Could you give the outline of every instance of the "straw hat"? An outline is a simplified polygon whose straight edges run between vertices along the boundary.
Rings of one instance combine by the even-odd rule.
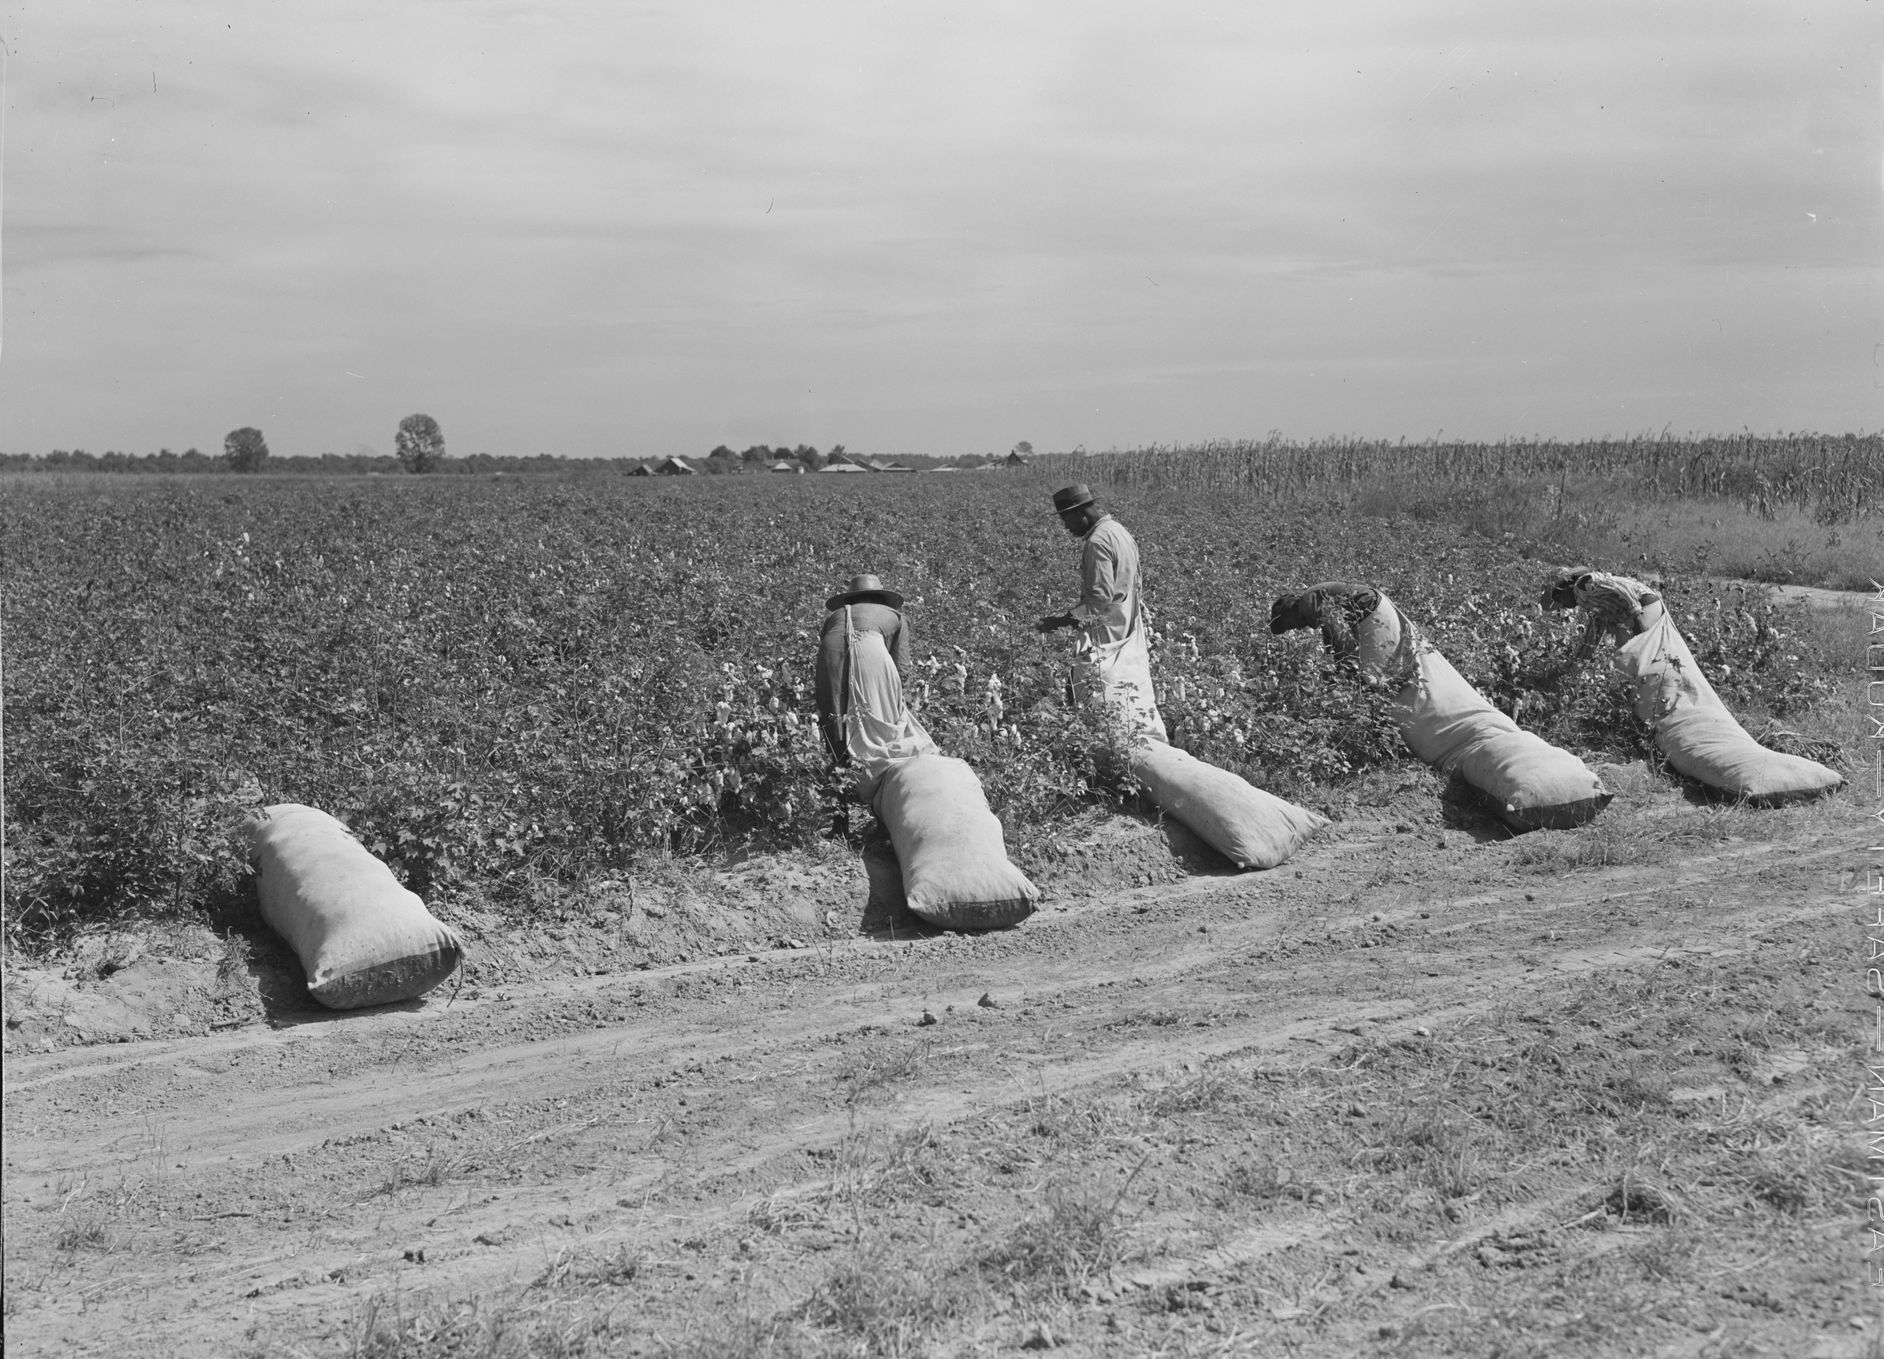
[[[845,605],[866,602],[881,603],[893,609],[900,609],[905,601],[899,593],[884,588],[878,576],[866,573],[852,576],[845,590],[830,597],[826,604],[827,609],[835,609]]]

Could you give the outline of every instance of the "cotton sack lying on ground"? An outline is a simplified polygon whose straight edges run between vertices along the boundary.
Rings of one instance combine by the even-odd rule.
[[[1398,692],[1388,710],[1415,755],[1439,770],[1456,773],[1487,796],[1502,819],[1515,830],[1572,828],[1593,819],[1615,796],[1579,758],[1524,730],[1480,694],[1436,649],[1424,648],[1417,658],[1415,679]]]
[[[1816,761],[1763,747],[1737,722],[1708,682],[1662,604],[1643,611],[1644,630],[1619,647],[1619,663],[1634,686],[1634,711],[1650,727],[1654,743],[1675,771],[1727,795],[1769,804],[1813,797],[1835,790],[1845,782],[1841,774]]]
[[[461,961],[462,947],[455,933],[429,913],[421,899],[400,884],[388,866],[364,848],[342,822],[319,810],[293,803],[271,806],[244,824],[258,880],[258,894],[263,920],[289,943],[302,963],[312,997],[329,1008],[350,1009],[415,998],[450,976]]]
[[[1164,742],[1148,741],[1133,748],[1130,768],[1148,794],[1166,814],[1186,826],[1240,868],[1270,868],[1285,862],[1301,844],[1328,823],[1327,818],[1271,795],[1233,773],[1210,764]]]
[[[1007,859],[1002,825],[989,809],[974,769],[959,759],[929,752],[893,765],[881,776],[872,803],[875,814],[889,832],[900,865],[909,910],[927,922],[950,929],[990,929],[1017,924],[1033,912],[1040,893],[1025,875]]]

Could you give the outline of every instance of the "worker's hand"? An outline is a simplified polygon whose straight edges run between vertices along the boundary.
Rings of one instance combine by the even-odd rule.
[[[1077,620],[1069,614],[1043,616],[1035,624],[1035,630],[1040,633],[1047,633],[1076,625]]]

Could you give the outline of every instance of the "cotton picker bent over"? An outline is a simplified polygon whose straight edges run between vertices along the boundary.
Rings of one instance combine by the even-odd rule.
[[[1673,770],[1718,792],[1765,806],[1817,796],[1836,790],[1845,781],[1838,771],[1807,757],[1763,746],[1735,720],[1702,672],[1659,595],[1641,582],[1582,566],[1561,567],[1545,585],[1540,602],[1546,607],[1579,609],[1588,620],[1575,658],[1586,659],[1605,635],[1618,642],[1618,666],[1633,688],[1633,711],[1651,730],[1653,741]]]
[[[1039,891],[1008,859],[1001,824],[989,808],[977,776],[965,761],[943,755],[906,705],[900,679],[909,657],[909,630],[901,612],[903,599],[872,574],[859,574],[827,602],[815,672],[820,724],[834,763],[852,768],[851,795],[870,807],[889,834],[899,862],[908,909],[929,923],[952,929],[992,929],[1016,924],[1034,911]]]
[[[1393,693],[1387,711],[1415,756],[1445,773],[1455,773],[1488,797],[1499,817],[1515,831],[1571,828],[1593,819],[1614,796],[1579,758],[1524,730],[1477,691],[1382,591],[1363,584],[1330,581],[1275,599],[1270,613],[1272,634],[1319,626],[1326,649]]]
[[[869,804],[881,777],[893,764],[937,748],[906,706],[901,681],[910,661],[909,629],[902,612],[903,597],[884,587],[876,574],[853,575],[845,589],[826,600],[827,614],[822,623],[815,667],[815,690],[822,734],[835,764],[853,769],[852,792],[858,801]]]

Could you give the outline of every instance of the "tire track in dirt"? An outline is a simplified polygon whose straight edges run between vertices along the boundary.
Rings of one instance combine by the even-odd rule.
[[[782,955],[778,965],[691,964],[627,981],[654,1013],[608,1030],[476,1050],[479,1027],[505,1014],[623,988],[622,979],[555,986],[437,1023],[426,1011],[385,1015],[369,1027],[371,1065],[357,1076],[226,1094],[227,1106],[163,1130],[162,1160],[186,1185],[285,1156],[344,1177],[352,1138],[373,1137],[390,1152],[401,1129],[482,1106],[512,1108],[558,1096],[581,1111],[627,1095],[669,1118],[686,1099],[663,1076],[677,1065],[711,1066],[716,1089],[763,1085],[776,1104],[811,1115],[785,1124],[761,1110],[715,1108],[716,1125],[682,1147],[652,1137],[639,1152],[620,1156],[623,1125],[559,1113],[515,1144],[617,1159],[601,1174],[578,1172],[544,1185],[499,1188],[478,1203],[392,1202],[368,1225],[331,1229],[321,1241],[236,1218],[225,1260],[176,1260],[49,1298],[8,1327],[24,1338],[53,1326],[88,1345],[151,1323],[145,1296],[223,1298],[217,1334],[261,1320],[283,1325],[408,1280],[433,1288],[475,1288],[540,1269],[551,1234],[517,1230],[518,1220],[561,1218],[557,1240],[593,1249],[628,1235],[622,1213],[637,1201],[713,1195],[715,1203],[679,1216],[689,1226],[747,1211],[762,1187],[801,1173],[806,1150],[836,1145],[854,1130],[857,1110],[834,1100],[849,1038],[868,1048],[912,1035],[912,1005],[974,1004],[976,986],[1026,994],[950,1054],[1004,1060],[899,1092],[892,1108],[867,1107],[864,1117],[910,1126],[963,1120],[1032,1096],[1070,1092],[1122,1075],[1220,1055],[1276,1053],[1370,1023],[1397,1029],[1493,1008],[1540,971],[1600,971],[1653,960],[1675,946],[1663,924],[1617,925],[1633,900],[1666,891],[1627,869],[1583,875],[1527,907],[1521,889],[1447,901],[1426,952],[1414,937],[1387,949],[1365,949],[1337,932],[1400,927],[1423,917],[1416,905],[1360,914],[1326,908],[1237,917],[1250,898],[1242,879],[1194,879],[1181,890],[1132,893],[984,948],[928,949],[937,971],[958,969],[975,975],[958,993],[907,972],[908,946],[845,945],[845,959]],[[218,1036],[124,1063],[71,1054],[26,1061],[25,1085],[8,1085],[9,1116],[25,1114],[26,1132],[9,1150],[9,1177],[37,1199],[64,1177],[131,1173],[152,1155],[148,1130],[73,1122],[49,1104],[56,1093],[93,1084],[110,1093],[135,1073],[293,1046],[318,1063],[323,1045],[353,1040],[353,1025],[339,1037],[284,1033]],[[761,1017],[758,1041],[713,1006],[662,988],[735,970],[787,1003]],[[1234,1015],[1207,1030],[1117,1031],[1119,1015],[1249,1006],[1252,975],[1270,984],[1262,1013]],[[1684,888],[1735,879],[1763,847],[1734,847],[1684,865]],[[1799,917],[1800,908],[1752,900],[1695,928],[1750,937],[1764,920]],[[1512,935],[1546,923],[1566,937],[1538,960],[1525,959]],[[478,1129],[459,1153],[467,1162],[502,1155],[505,1139]],[[431,1028],[449,1047],[404,1066],[411,1034]],[[1125,935],[1094,940],[1085,927],[1145,906]],[[1811,873],[1843,852],[1824,848],[1788,857],[1788,872]],[[1299,950],[1282,965],[1252,965],[1249,953],[1282,940]],[[428,1239],[424,1271],[409,1268],[398,1243]],[[1356,996],[1357,964],[1371,965],[1376,996]],[[625,1043],[635,1052],[637,1072],[623,1073],[615,1060]],[[1043,952],[1056,955],[1051,980],[1037,977]],[[1417,977],[1393,975],[1417,961],[1435,965]],[[431,1246],[446,1218],[455,1245]],[[1059,957],[1065,943],[1105,946]],[[1593,938],[1568,948],[1573,930]]]
[[[807,950],[764,950],[751,955],[757,963],[714,958],[625,973],[498,987],[494,995],[361,1012],[295,1016],[268,1027],[186,1038],[9,1056],[4,1090],[9,1099],[61,1082],[114,1077],[148,1066],[208,1066],[205,1075],[223,1075],[229,1058],[353,1038],[357,1026],[383,1045],[386,1034],[444,1029],[467,1016],[619,993],[628,997],[659,998],[662,986],[693,977],[719,978],[727,972],[751,967],[782,968],[794,979],[806,970],[903,958],[920,945],[931,959],[951,948],[971,951],[963,965],[1036,955],[1039,935],[1103,918],[1121,919],[1124,909],[1171,914],[1179,907],[1237,901],[1264,906],[1264,877],[1240,875],[1194,878],[1061,907],[1012,933],[976,937],[933,933],[891,943],[867,937],[831,941]],[[1285,913],[1229,923],[1218,943],[1253,929],[1262,936],[1284,931],[1310,914],[1349,924],[1375,919],[1401,922],[1418,913],[1414,908],[1315,912],[1289,908],[1296,903],[1280,900]],[[1571,894],[1538,884],[1553,900],[1530,910],[1530,914],[1597,899],[1598,889],[1618,885],[1617,898],[1663,890],[1662,885],[1627,888],[1641,874],[1626,867],[1580,871]],[[1725,877],[1710,870],[1772,857],[1766,844],[1737,844],[1683,862],[1691,882]],[[1530,894],[1513,887],[1502,892],[1442,899],[1448,913],[1486,907],[1496,920],[1525,910]],[[1110,948],[1102,938],[1100,951],[1083,953],[1075,962],[1080,972],[1114,975],[1120,952],[1142,957],[1138,940]],[[1343,856],[1385,855],[1396,848],[1393,837],[1348,840],[1340,846]],[[1482,929],[1485,916],[1433,922],[1432,933]],[[1834,848],[1788,858],[1787,868],[1824,863],[1842,856]],[[1043,995],[1058,983],[1035,981]],[[440,1042],[463,1037],[447,1031]]]
[[[1144,919],[1147,936],[1111,941],[1112,946],[1059,959],[1050,978],[1002,976],[999,958],[962,960],[973,980],[955,990],[911,977],[849,979],[830,961],[798,951],[778,952],[758,964],[714,960],[635,975],[550,985],[470,1004],[455,1017],[443,1009],[368,1014],[270,1032],[174,1041],[101,1062],[84,1049],[8,1062],[8,1116],[29,1139],[48,1090],[63,1082],[99,1082],[118,1100],[128,1092],[115,1079],[151,1065],[193,1075],[192,1083],[172,1087],[181,1102],[196,1103],[233,1058],[306,1045],[304,1060],[319,1062],[324,1047],[354,1044],[354,1026],[370,1026],[376,1049],[360,1055],[370,1064],[358,1076],[244,1091],[240,1106],[164,1125],[171,1152],[187,1163],[215,1161],[236,1147],[251,1155],[280,1155],[398,1122],[451,1116],[497,1094],[513,1104],[563,1089],[572,1076],[618,1060],[625,1046],[643,1068],[779,1051],[848,1031],[906,1027],[914,1006],[974,1005],[985,986],[1010,992],[1017,983],[1027,1003],[1059,1000],[1118,983],[1121,952],[1130,955],[1129,975],[1136,984],[1187,977],[1238,950],[1286,938],[1300,919],[1264,914],[1225,921],[1218,914],[1201,933],[1158,931],[1159,919]],[[1659,886],[1624,890],[1627,869],[1589,874],[1576,894],[1554,894],[1550,904],[1525,903],[1513,892],[1449,900],[1430,934],[1471,934],[1513,919],[1560,923],[1565,910],[1658,892]],[[768,1014],[756,1047],[752,1034],[703,1021],[675,1024],[673,983],[699,979],[825,993]],[[481,1047],[476,1029],[496,1015],[527,1025],[531,1012],[569,999],[613,994],[655,1011],[646,1018],[567,1036]],[[60,1137],[45,1144],[53,1159],[36,1163],[27,1144],[8,1158],[17,1174],[70,1172],[112,1164],[122,1129],[76,1130],[62,1111]],[[1342,930],[1412,926],[1433,912],[1408,905],[1358,913],[1328,914],[1326,940],[1295,939],[1300,949],[1323,947]],[[1200,880],[1154,895],[1162,907],[1244,900],[1241,880]],[[397,1086],[388,1089],[384,1067],[407,1067],[412,1038],[430,1025],[451,1030],[430,1036],[453,1047],[424,1075],[402,1068]],[[1724,875],[1764,847],[1736,847],[1686,865],[1690,883]],[[851,942],[840,946],[846,965],[904,961],[913,947]],[[1822,850],[1790,859],[1795,870],[1834,859],[1839,851]],[[1079,926],[1081,915],[1050,921],[1037,934]],[[318,1109],[319,1127],[296,1126],[311,1108]],[[1015,944],[1010,934],[965,942]],[[1145,901],[1148,893],[1131,893],[1125,903]],[[1018,950],[1031,971],[1031,950]]]
[[[497,1235],[515,1239],[518,1218],[566,1218],[565,1231],[553,1245],[544,1234],[527,1235],[515,1245],[462,1248],[449,1255],[432,1251],[422,1284],[433,1291],[470,1292],[532,1277],[557,1246],[599,1252],[645,1235],[642,1221],[621,1225],[622,1213],[640,1199],[642,1213],[657,1190],[676,1201],[691,1193],[713,1195],[714,1206],[673,1215],[665,1236],[699,1236],[744,1216],[765,1193],[751,1183],[751,1174],[777,1161],[798,1159],[809,1149],[830,1148],[856,1133],[856,1115],[848,1109],[801,1122],[726,1156],[700,1150],[688,1161],[712,1160],[712,1168],[676,1175],[676,1162],[660,1157],[643,1157],[628,1175],[572,1193],[567,1182],[461,1209],[453,1228],[460,1240]],[[1289,1051],[1291,1042],[1330,1040],[1353,1022],[1375,1024],[1374,1033],[1387,1034],[1485,1013],[1499,1006],[1541,969],[1531,964],[1494,962],[1495,949],[1474,956],[1472,994],[1431,1005],[1423,994],[1369,1005],[1335,1005],[1278,1028],[1256,1022],[1223,1030],[1181,1046],[1144,1040],[1123,1042],[1088,1058],[1020,1057],[994,1078],[910,1093],[879,1113],[901,1126],[943,1127],[1022,1099],[1072,1095],[1119,1075],[1226,1057],[1255,1060]],[[1585,974],[1651,963],[1676,953],[1734,956],[1755,952],[1748,948],[1673,949],[1665,942],[1602,945],[1560,954],[1549,970],[1559,975]],[[1339,1232],[1343,1224],[1331,1221],[1303,1233],[1267,1228],[1197,1258],[1169,1257],[1158,1270],[1175,1278],[1232,1260],[1242,1261]],[[346,1286],[314,1285],[253,1305],[251,1316],[327,1311],[359,1293],[351,1278]],[[1159,1002],[1195,992],[1186,982],[1175,982],[1148,994]],[[1542,1208],[1512,1213],[1481,1235],[1530,1219]],[[404,1271],[388,1252],[381,1278],[389,1288]],[[261,1287],[290,1288],[309,1268],[297,1261],[296,1271]],[[353,1265],[357,1255],[313,1261],[314,1268]],[[1559,1196],[1566,1203],[1588,1194],[1592,1186],[1578,1185]],[[1408,1256],[1408,1268],[1424,1268],[1430,1261]],[[1447,1245],[1460,1250],[1479,1238],[1475,1236]],[[830,1186],[818,1182],[808,1192],[826,1192]]]

